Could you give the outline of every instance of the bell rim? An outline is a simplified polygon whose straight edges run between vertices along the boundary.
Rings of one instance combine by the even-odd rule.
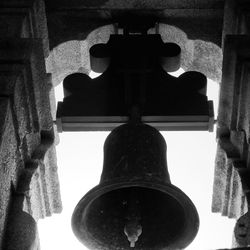
[[[183,244],[181,245],[183,249],[188,246],[195,238],[198,232],[200,223],[198,212],[193,202],[181,189],[170,183],[153,183],[149,181],[140,181],[115,181],[102,183],[96,186],[86,193],[81,199],[76,206],[73,212],[71,219],[71,226],[74,233],[77,238],[81,243],[87,245],[82,236],[81,238],[82,233],[80,233],[78,228],[75,225],[78,220],[79,216],[77,215],[83,214],[88,208],[94,200],[108,192],[113,191],[119,189],[131,187],[139,187],[157,190],[167,194],[174,198],[183,208],[189,208],[183,210],[187,219],[187,223],[186,228],[192,227],[193,230],[186,231],[186,236],[182,240]]]

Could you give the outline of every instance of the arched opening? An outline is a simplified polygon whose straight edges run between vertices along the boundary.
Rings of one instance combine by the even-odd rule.
[[[230,247],[231,243],[232,228],[235,222],[211,213],[211,204],[214,168],[214,161],[216,146],[216,142],[215,133],[211,134],[204,132],[164,132],[163,134],[168,145],[168,164],[171,177],[173,183],[185,191],[191,198],[197,206],[201,217],[201,227],[200,232],[193,244],[186,248],[191,250],[220,248]],[[70,241],[66,241],[59,247],[64,248],[84,249],[75,239],[71,231],[70,222],[70,217],[75,205],[78,201],[89,189],[98,184],[102,168],[102,149],[103,143],[108,133],[106,132],[82,132],[80,133],[65,133],[60,135],[61,141],[57,148],[59,171],[64,211],[63,213],[67,213],[66,217],[62,219],[62,215],[54,216],[51,220],[51,226],[45,225],[47,232],[58,218],[58,228],[65,228],[65,232],[57,233],[59,236],[54,245],[51,240],[45,240],[41,228],[40,231],[42,249],[51,250],[48,248],[58,248],[63,239],[68,239],[72,236],[74,243]],[[208,77],[219,82],[221,75],[221,68],[222,54],[220,48],[214,44],[198,40],[189,40],[184,32],[172,26],[160,23],[159,32],[165,42],[169,41],[178,43],[183,50],[181,65],[184,71],[194,70],[202,72]],[[52,73],[52,78],[55,86],[59,84],[66,75],[76,72],[90,73],[88,49],[94,43],[107,41],[107,33],[112,34],[112,26],[98,29],[89,35],[89,40],[81,41],[71,41],[61,45],[55,49],[52,56],[48,60],[47,65],[48,71]],[[219,85],[214,82],[209,81],[208,88],[211,93],[209,98],[218,103],[218,97]],[[224,237],[217,232],[224,232],[228,228],[228,233]],[[40,227],[44,223],[50,219],[40,222]],[[49,241],[49,246],[42,245]],[[226,238],[229,242],[224,242]],[[65,145],[69,146],[67,149]]]

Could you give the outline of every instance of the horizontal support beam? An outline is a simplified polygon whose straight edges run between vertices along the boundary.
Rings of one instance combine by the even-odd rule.
[[[160,130],[165,131],[207,131],[212,132],[214,125],[214,117],[204,116],[142,116],[141,118],[142,122],[150,125]],[[56,123],[59,132],[74,131],[110,131],[116,127],[120,125],[129,121],[129,116],[112,116],[102,117],[88,116],[82,117],[63,117],[57,118]]]

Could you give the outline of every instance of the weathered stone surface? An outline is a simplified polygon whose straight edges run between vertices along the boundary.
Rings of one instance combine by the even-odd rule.
[[[87,75],[90,71],[89,52],[89,48],[93,45],[97,43],[105,43],[108,41],[109,35],[114,33],[114,25],[107,25],[109,26],[104,26],[97,29],[92,32],[88,35],[86,40],[80,41],[75,40],[64,43],[60,45],[52,50],[49,56],[46,60],[46,64],[47,72],[52,74],[52,82],[54,86],[60,84],[67,75],[77,72],[87,73]]]
[[[17,180],[17,176],[19,171],[18,167],[22,168],[20,160],[18,156],[18,144],[13,122],[10,107],[10,102],[9,98],[0,98],[0,118],[1,120],[0,133],[0,191],[1,189],[0,196],[0,249],[2,249],[2,242],[7,221],[6,217],[8,213],[9,204],[11,197],[11,183],[16,186]]]
[[[245,173],[243,170],[249,167],[249,117],[248,111],[249,103],[249,73],[247,63],[250,57],[249,42],[249,37],[242,35],[225,36],[224,47],[224,52],[223,69],[220,99],[218,117],[218,129],[217,127],[218,141],[217,160],[215,166],[215,170],[213,208],[213,212],[219,212],[230,217],[239,218],[242,214],[246,212],[246,206],[245,193],[247,190],[242,185]]]
[[[223,13],[224,1],[220,0],[207,1],[164,1],[160,0],[156,1],[112,1],[87,1],[82,1],[76,0],[71,2],[61,1],[60,2],[47,0],[46,5],[51,49],[66,41],[75,40],[86,40],[87,34],[101,26],[114,23],[121,18],[132,13],[136,16],[141,18],[152,19],[177,27],[181,29],[188,34],[189,39],[201,39],[215,43],[220,46],[221,40],[221,33],[223,21]]]
[[[67,75],[78,72],[86,73],[90,73],[89,48],[93,45],[99,43],[105,43],[108,41],[110,34],[114,34],[115,30],[115,25],[107,25],[92,31],[83,42],[75,40],[64,43],[55,48],[51,51],[50,55],[46,60],[46,64],[47,72],[51,73],[52,77],[53,86],[60,84]],[[178,44],[182,50],[182,54],[181,67],[187,71],[192,70],[203,72],[208,77],[220,83],[221,77],[222,55],[221,49],[216,45],[208,42],[197,40],[189,40],[186,34],[181,30],[175,27],[161,23],[159,26],[159,32],[161,35],[164,42],[173,42]],[[148,33],[155,33],[155,29],[151,29]]]
[[[217,152],[215,165],[216,165],[214,176],[214,187],[213,191],[212,212],[220,212],[223,216],[227,216],[230,218],[238,218],[242,215],[247,211],[247,204],[246,200],[241,183],[240,177],[235,166],[235,161],[239,156],[238,152],[231,143],[229,139],[221,139],[218,143],[218,147]]]
[[[0,46],[0,116],[1,120],[0,135],[0,249],[40,249],[35,220],[42,218],[55,212],[60,212],[62,208],[59,189],[54,141],[55,134],[51,109],[56,107],[51,105],[54,97],[50,93],[52,88],[50,76],[46,73],[44,57],[49,54],[47,25],[44,4],[42,0],[17,1],[13,0],[9,1],[3,0],[0,4],[0,29],[1,33]],[[39,171],[45,173],[39,175]],[[3,239],[6,245],[3,246]]]
[[[159,32],[161,35],[164,42],[172,42],[176,43],[181,47],[182,51],[181,56],[182,58],[181,63],[181,67],[186,71],[190,71],[192,70],[204,73],[208,78],[215,80],[218,84],[221,80],[222,56],[222,52],[220,47],[213,43],[200,40],[193,40],[189,39],[188,35],[181,30],[173,26],[168,25],[161,23],[159,25]]]
[[[87,41],[70,41],[60,45],[51,51],[50,55],[46,61],[47,68],[47,72],[51,73],[52,78],[52,82],[55,86],[61,83],[66,76],[74,72],[79,72],[88,73],[90,70],[88,51],[88,45]]]
[[[49,135],[42,139],[42,143],[38,149],[38,150],[42,150],[38,155],[34,154],[32,160],[33,164],[37,165],[36,169],[30,183],[29,189],[28,199],[30,203],[30,212],[36,220],[43,217],[50,216],[54,213],[60,213],[62,209],[60,194],[59,189],[59,183],[57,173],[57,167],[55,155],[55,149],[53,145],[54,140]]]
[[[5,225],[10,225],[10,230],[13,231],[13,224],[24,223],[25,218],[38,219],[61,211],[61,201],[59,191],[58,177],[56,170],[55,149],[53,145],[54,140],[53,123],[49,97],[50,85],[45,70],[45,64],[41,68],[41,61],[44,61],[43,56],[43,50],[39,40],[23,39],[13,39],[10,41],[6,40],[1,40],[0,64],[0,77],[3,81],[1,94],[5,96],[1,103],[1,120],[6,122],[2,122],[1,147],[1,200],[1,223],[0,244],[2,244],[2,239]],[[7,214],[13,213],[8,208],[10,204],[11,194],[10,192],[11,182],[15,190],[26,197],[25,202],[18,213],[11,214],[13,218],[6,220]],[[40,176],[35,174],[43,169],[46,174]],[[15,240],[15,247],[19,246],[20,238]],[[8,233],[6,233],[5,242],[9,242]],[[24,249],[28,249],[26,244],[24,240]],[[15,217],[21,216],[21,222]],[[8,96],[13,96],[12,102]],[[41,133],[39,131],[51,131]],[[14,236],[18,238],[19,233]],[[50,153],[47,153],[50,147]],[[25,209],[26,213],[21,210]],[[36,185],[40,182],[40,186]]]
[[[46,18],[44,0],[33,0],[23,1],[13,0],[9,1],[7,0],[3,0],[0,4],[0,25],[1,37],[14,37],[29,38],[33,37],[36,38],[40,38],[42,41],[44,53],[45,56],[48,56],[49,51],[48,49],[49,45],[48,41],[47,22]]]

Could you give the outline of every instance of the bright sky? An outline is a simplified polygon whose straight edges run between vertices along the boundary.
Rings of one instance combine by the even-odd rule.
[[[211,213],[211,203],[213,182],[214,166],[214,162],[216,147],[215,133],[203,132],[162,132],[168,146],[167,156],[168,162],[168,168],[171,178],[171,182],[176,186],[183,190],[191,199],[197,208],[200,218],[200,228],[197,236],[186,250],[206,250],[224,248],[230,248],[232,236],[233,228],[235,221],[221,216],[221,215]],[[103,144],[108,132],[66,132],[60,134],[60,143],[57,147],[58,167],[60,181],[63,206],[63,213],[39,221],[39,226],[41,246],[42,250],[68,249],[79,250],[87,249],[76,239],[71,230],[71,216],[76,205],[83,195],[99,183],[103,162]],[[208,89],[208,98],[215,101],[215,109],[217,109],[218,84],[209,80]],[[57,89],[57,101],[61,98],[60,88]]]

